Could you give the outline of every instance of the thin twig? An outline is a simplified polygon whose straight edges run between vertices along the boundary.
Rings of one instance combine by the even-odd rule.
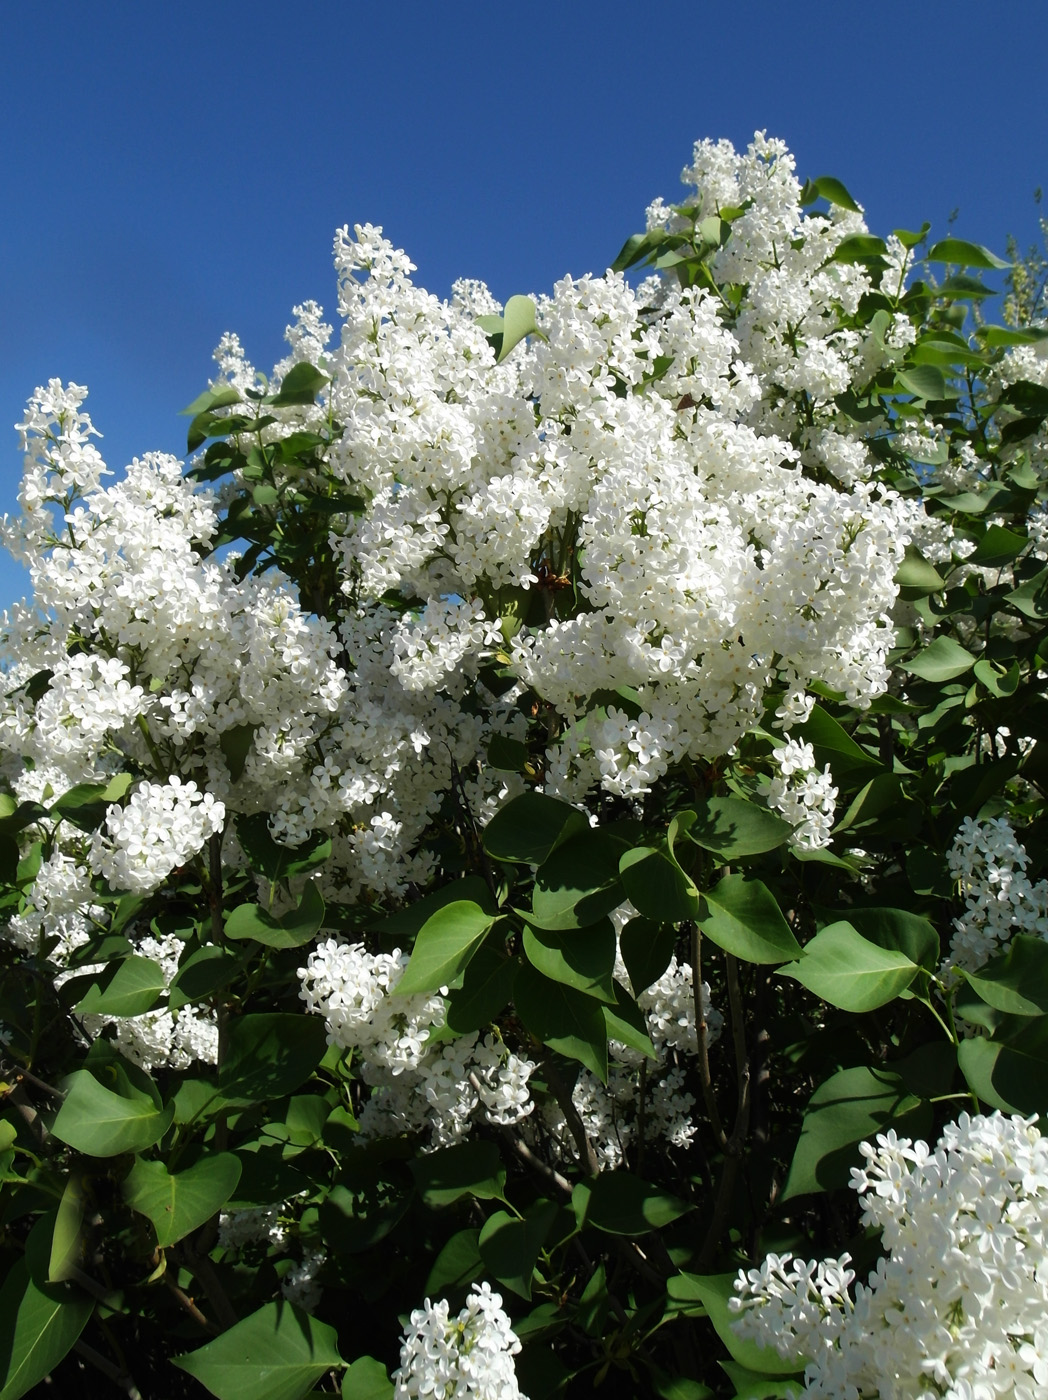
[[[2,1066],[5,1074],[10,1072],[14,1078],[27,1081],[49,1096],[59,1101],[63,1101],[67,1096],[65,1092],[51,1085],[37,1076],[25,1067],[13,1065],[5,1061]]]
[[[211,1335],[219,1335],[219,1328],[201,1312],[193,1299],[185,1293],[169,1275],[165,1273],[164,1278],[164,1284],[172,1294],[180,1306],[203,1328]]]
[[[131,1376],[115,1365],[89,1345],[81,1341],[76,1341],[72,1349],[91,1365],[108,1377],[113,1383],[123,1389],[131,1400],[144,1400]]]
[[[571,1198],[573,1188],[566,1178],[539,1158],[526,1143],[515,1134],[509,1125],[495,1125],[499,1134],[522,1163],[566,1198]],[[475,1091],[481,1097],[481,1085],[475,1071],[470,1071],[469,1080]]]
[[[19,1115],[34,1138],[38,1147],[44,1148],[50,1135],[45,1125],[20,1084],[12,1087],[4,1097],[6,1102],[11,1104]]]
[[[189,1249],[184,1249],[186,1264],[202,1285],[222,1330],[235,1326],[240,1319],[231,1304],[212,1264],[206,1254]]]
[[[717,1247],[727,1227],[742,1158],[742,1149],[748,1131],[750,1110],[751,1066],[747,1049],[737,960],[730,954],[726,957],[729,1003],[736,1062],[738,1101],[735,1121],[731,1135],[725,1147],[725,1158],[711,1220],[695,1271],[703,1275],[712,1267]]]
[[[576,1146],[581,1164],[588,1175],[594,1176],[599,1174],[600,1167],[596,1152],[586,1132],[585,1127],[575,1106],[571,1095],[559,1074],[550,1061],[546,1060],[544,1066],[548,1084],[564,1116]]]
[[[708,1053],[708,1026],[702,993],[701,945],[702,933],[697,923],[691,923],[691,954],[693,989],[696,1023],[699,1077],[707,1113],[718,1145],[723,1149],[728,1143],[713,1090]]]

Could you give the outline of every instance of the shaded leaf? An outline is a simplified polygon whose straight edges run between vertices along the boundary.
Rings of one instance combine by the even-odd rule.
[[[419,1195],[425,1204],[433,1209],[447,1206],[467,1195],[482,1199],[504,1199],[505,1173],[497,1146],[486,1140],[458,1144],[416,1157],[408,1163]]]
[[[92,1316],[94,1301],[70,1285],[39,1286],[31,1280],[25,1259],[20,1259],[9,1269],[0,1292],[0,1400],[18,1400],[45,1378],[69,1352]]]
[[[533,1272],[539,1253],[559,1209],[555,1202],[539,1200],[528,1209],[523,1219],[518,1219],[503,1211],[498,1211],[487,1220],[479,1234],[479,1250],[487,1270],[502,1284],[526,1299],[531,1298]]]
[[[692,1210],[694,1206],[625,1171],[605,1171],[598,1176],[579,1183],[574,1189],[572,1203],[580,1229],[589,1226],[612,1234],[637,1235],[661,1229]]]
[[[217,1087],[227,1102],[248,1104],[282,1097],[298,1088],[319,1065],[327,1049],[326,1022],[316,1015],[277,1012],[247,1015],[232,1020],[229,1026],[225,1057],[217,1075]]]
[[[615,930],[609,919],[605,919],[586,928],[557,932],[525,926],[522,943],[527,960],[544,975],[602,1001],[614,1003],[615,995],[613,980],[616,950]]]
[[[574,807],[541,793],[529,791],[514,798],[500,809],[485,829],[483,836],[484,849],[492,859],[535,865],[545,862],[557,846],[589,828],[585,816]]]
[[[518,971],[514,991],[515,1008],[525,1026],[536,1039],[565,1055],[579,1061],[594,1072],[602,1082],[607,1082],[607,1034],[603,1006],[593,998],[546,977],[526,963]]]
[[[694,819],[685,823],[683,813],[677,813],[680,832],[696,844],[718,856],[726,862],[774,849],[784,844],[792,833],[792,826],[763,806],[733,797],[713,797],[698,803],[685,811],[694,812]]]
[[[806,1193],[843,1188],[850,1180],[850,1168],[862,1165],[857,1144],[891,1128],[912,1137],[930,1130],[932,1110],[906,1090],[899,1075],[887,1069],[858,1066],[838,1071],[816,1089],[805,1111],[801,1134],[792,1160],[782,1198],[786,1200]]]
[[[193,1376],[220,1400],[297,1400],[330,1369],[343,1364],[337,1348],[337,1334],[334,1328],[317,1320],[289,1302],[269,1302],[199,1350],[172,1359],[173,1364]]]

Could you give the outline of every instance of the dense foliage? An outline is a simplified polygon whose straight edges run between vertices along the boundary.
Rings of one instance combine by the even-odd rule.
[[[847,189],[828,176],[802,186],[782,144],[758,136],[747,152],[699,142],[680,205],[655,202],[611,271],[498,305],[481,283],[460,282],[446,303],[413,286],[409,260],[369,225],[336,235],[340,335],[312,302],[296,309],[287,356],[267,378],[225,337],[212,386],[190,407],[189,465],[147,454],[109,486],[78,385],[39,388],[25,416],[22,509],[3,534],[31,571],[34,598],[8,613],[0,723],[0,1015],[2,1019],[0,1400],[18,1400],[52,1371],[69,1393],[283,1400],[339,1391],[346,1397],[805,1396],[1036,1396],[1048,1385],[1047,1145],[1035,1124],[1048,1105],[1048,908],[1043,801],[1048,785],[1048,329],[975,316],[1004,263],[982,247],[924,230],[873,236]],[[1035,316],[1030,269],[1009,304]]]

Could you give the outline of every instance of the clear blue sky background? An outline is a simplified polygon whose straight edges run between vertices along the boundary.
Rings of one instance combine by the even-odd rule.
[[[222,332],[234,329],[261,368],[274,363],[293,304],[309,297],[334,307],[331,237],[338,224],[372,221],[410,252],[422,284],[444,296],[457,276],[482,277],[499,296],[548,288],[561,274],[604,270],[656,194],[671,198],[695,138],[724,136],[743,146],[760,127],[790,143],[801,175],[836,174],[862,203],[876,232],[929,220],[940,237],[956,207],[955,233],[1002,250],[1009,231],[1028,244],[1037,232],[1032,190],[1048,182],[1047,7],[1041,0],[883,0],[877,7],[840,0],[737,0],[731,5],[487,1],[437,4],[405,0],[364,11],[338,0],[179,0],[175,3],[53,1],[36,6],[5,6],[0,31],[0,511],[12,509],[21,468],[14,425],[32,388],[53,375],[87,384],[104,455],[117,470],[138,452],[184,448],[183,406],[207,385],[212,350]],[[26,591],[22,571],[0,561],[0,607]]]

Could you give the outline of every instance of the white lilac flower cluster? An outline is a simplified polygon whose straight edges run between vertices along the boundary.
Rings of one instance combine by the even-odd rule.
[[[572,1100],[602,1169],[612,1170],[624,1166],[627,1151],[643,1133],[646,1142],[662,1141],[675,1148],[688,1148],[699,1127],[693,1115],[697,1098],[685,1087],[687,1062],[699,1052],[691,965],[674,957],[661,977],[637,997],[658,1060],[646,1064],[642,1082],[641,1069],[644,1058],[639,1052],[616,1041],[609,1042],[609,1072],[607,1085],[588,1069],[581,1070],[572,1091]],[[548,1146],[561,1161],[572,1162],[576,1157],[575,1143],[563,1113],[554,1100],[544,1099],[540,1113],[526,1125],[525,1135],[532,1144]],[[711,1003],[709,985],[703,982],[701,990],[707,1045],[713,1045],[723,1030],[723,1016]],[[624,977],[626,968],[620,963],[617,972]],[[624,922],[619,910],[615,922]]]
[[[10,664],[5,698],[0,702],[0,743],[5,773],[18,797],[40,799],[49,787],[58,796],[77,782],[104,780],[127,759],[160,784],[173,773],[232,812],[272,811],[294,840],[302,835],[301,810],[314,760],[312,748],[337,710],[348,684],[333,658],[340,644],[329,626],[304,614],[287,583],[275,576],[237,581],[233,561],[204,557],[219,527],[216,500],[193,490],[176,459],[156,453],[134,461],[118,483],[103,488],[104,464],[89,439],[95,431],[82,407],[86,390],[54,381],[35,393],[20,429],[26,456],[18,519],[3,521],[3,539],[28,565],[35,597],[8,612],[2,625]],[[222,743],[230,730],[249,731],[252,740],[240,779],[233,783]],[[26,689],[25,681],[44,675],[44,687]]]
[[[829,764],[819,771],[816,765],[812,744],[790,739],[772,751],[770,758],[779,771],[766,781],[762,794],[769,807],[777,811],[795,827],[789,843],[799,850],[817,850],[829,846],[838,790],[834,785]]]
[[[480,283],[460,283],[447,303],[414,286],[410,261],[369,225],[336,236],[340,323],[336,345],[314,302],[298,307],[270,387],[305,359],[329,376],[324,403],[273,409],[264,441],[335,419],[343,429],[324,466],[363,510],[330,516],[330,544],[341,564],[343,599],[327,602],[330,620],[309,616],[279,574],[237,579],[234,559],[214,555],[219,499],[190,487],[173,457],[147,454],[108,488],[81,387],[52,381],[34,394],[21,430],[26,456],[18,519],[3,521],[3,539],[29,566],[36,601],[10,610],[3,627],[14,663],[0,713],[2,768],[20,799],[106,777],[128,757],[154,783],[176,774],[235,814],[267,812],[275,838],[293,845],[317,828],[334,835],[325,893],[352,902],[364,891],[396,896],[433,873],[424,838],[456,774],[478,823],[521,784],[485,762],[491,735],[528,736],[517,700],[528,685],[559,712],[542,766],[545,790],[578,801],[595,785],[628,798],[647,791],[679,760],[723,755],[777,697],[784,726],[805,716],[816,679],[863,706],[885,688],[895,573],[905,542],[923,529],[924,511],[877,484],[861,429],[838,414],[835,396],[864,385],[913,339],[905,316],[878,336],[846,325],[881,276],[895,287],[906,274],[906,250],[894,246],[883,274],[831,258],[842,239],[865,228],[857,212],[806,213],[787,149],[759,135],[746,152],[700,142],[686,171],[687,204],[707,214],[742,209],[710,270],[739,291],[736,310],[714,293],[653,276],[634,289],[619,274],[563,280],[536,305],[540,330],[499,365],[476,317],[499,309]],[[216,388],[253,389],[263,384],[232,335],[219,346]],[[633,688],[640,710],[589,713],[599,692]],[[483,686],[482,669],[497,653],[518,683],[497,696]],[[233,782],[226,751],[249,737],[242,775]],[[652,225],[679,217],[658,203]],[[24,682],[50,671],[43,693]],[[577,560],[576,591],[561,585]]]
[[[249,1208],[220,1213],[217,1240],[218,1247],[235,1256],[242,1256],[257,1246],[262,1246],[267,1253],[282,1254],[288,1250],[293,1237],[289,1222],[293,1211],[293,1201],[285,1201],[276,1205]],[[327,1259],[325,1250],[305,1247],[300,1258],[281,1266],[281,1293],[287,1299],[308,1312],[314,1311],[320,1300],[322,1292],[318,1277]]]
[[[431,1147],[449,1146],[465,1137],[478,1116],[489,1122],[507,1126],[522,1121],[534,1109],[527,1083],[536,1065],[513,1052],[497,1035],[472,1033],[449,1040],[438,1036],[445,1020],[442,995],[398,996],[395,990],[410,957],[398,949],[389,954],[369,954],[362,944],[346,944],[328,938],[310,953],[306,966],[300,970],[301,995],[309,1011],[325,1016],[330,1043],[356,1051],[362,1079],[372,1090],[359,1118],[363,1138],[403,1134],[428,1134]]]
[[[94,834],[89,854],[92,871],[103,875],[112,889],[145,895],[160,887],[175,868],[184,864],[204,848],[210,836],[221,833],[225,819],[225,805],[208,793],[201,793],[193,780],[184,781],[174,774],[165,784],[142,782],[123,807],[116,803],[108,808],[104,830]]]
[[[1029,1120],[963,1114],[945,1129],[935,1148],[888,1134],[861,1145],[866,1167],[853,1170],[853,1187],[861,1194],[864,1225],[881,1230],[884,1254],[866,1283],[856,1283],[849,1255],[820,1263],[770,1255],[759,1269],[740,1272],[733,1301],[739,1334],[806,1364],[803,1399],[854,1397],[915,1397],[919,1400],[991,1400],[996,1396],[1040,1400],[1048,1390],[1048,1141]]]
[[[42,863],[21,911],[10,920],[6,930],[7,936],[14,945],[35,954],[43,938],[45,945],[53,943],[52,960],[63,966],[72,953],[88,941],[93,922],[100,928],[105,915],[104,907],[96,903],[86,862],[55,848]]]
[[[643,793],[679,758],[721,755],[759,717],[767,690],[781,689],[787,714],[804,714],[808,681],[819,678],[862,706],[884,688],[894,570],[924,511],[871,484],[873,464],[858,428],[844,426],[833,398],[865,383],[914,339],[911,323],[899,316],[883,337],[842,326],[876,285],[862,266],[831,260],[840,240],[865,228],[860,215],[836,208],[827,216],[804,213],[792,159],[781,144],[758,136],[743,155],[726,144],[700,143],[684,176],[689,207],[744,209],[710,269],[742,292],[732,314],[715,294],[652,277],[635,290],[618,274],[564,280],[537,303],[541,332],[499,365],[475,317],[500,309],[480,283],[461,283],[445,303],[411,283],[412,263],[369,224],[339,231],[334,245],[342,323],[338,345],[328,349],[318,307],[308,305],[288,333],[293,355],[311,354],[330,377],[325,407],[344,428],[328,464],[365,510],[332,519],[331,544],[341,558],[348,605],[341,632],[354,665],[341,725],[331,732],[307,802],[315,825],[360,812],[354,842],[363,846],[372,816],[396,813],[400,849],[409,849],[445,770],[437,756],[450,733],[459,737],[454,761],[464,769],[486,736],[476,719],[463,732],[458,701],[496,642],[493,628],[510,589],[541,593],[547,624],[506,630],[516,675],[561,712],[560,736],[546,755],[546,789],[576,799],[597,783],[622,796]],[[626,685],[636,689],[642,708],[637,719],[613,710],[583,725],[593,694]],[[220,350],[221,384],[243,389],[257,380],[234,337]],[[551,584],[572,557],[582,560],[576,616],[556,607]],[[908,253],[895,244],[884,276],[893,294],[906,276]],[[382,600],[391,588],[422,603],[399,615]],[[678,218],[659,202],[652,225]],[[390,781],[391,765],[413,781]],[[362,791],[377,807],[361,813]]]
[[[1048,938],[1048,881],[1031,882],[1026,872],[1030,857],[1006,818],[998,817],[981,823],[967,816],[958,830],[948,854],[949,869],[965,901],[965,913],[955,920],[947,966],[974,972],[997,953],[1003,951],[1017,932]]]
[[[448,1301],[426,1302],[424,1308],[414,1310],[401,1344],[400,1365],[394,1373],[394,1400],[509,1400],[528,1400],[519,1390],[513,1360],[521,1345],[502,1306],[502,1299],[486,1282],[474,1285],[463,1309],[452,1319]]]

